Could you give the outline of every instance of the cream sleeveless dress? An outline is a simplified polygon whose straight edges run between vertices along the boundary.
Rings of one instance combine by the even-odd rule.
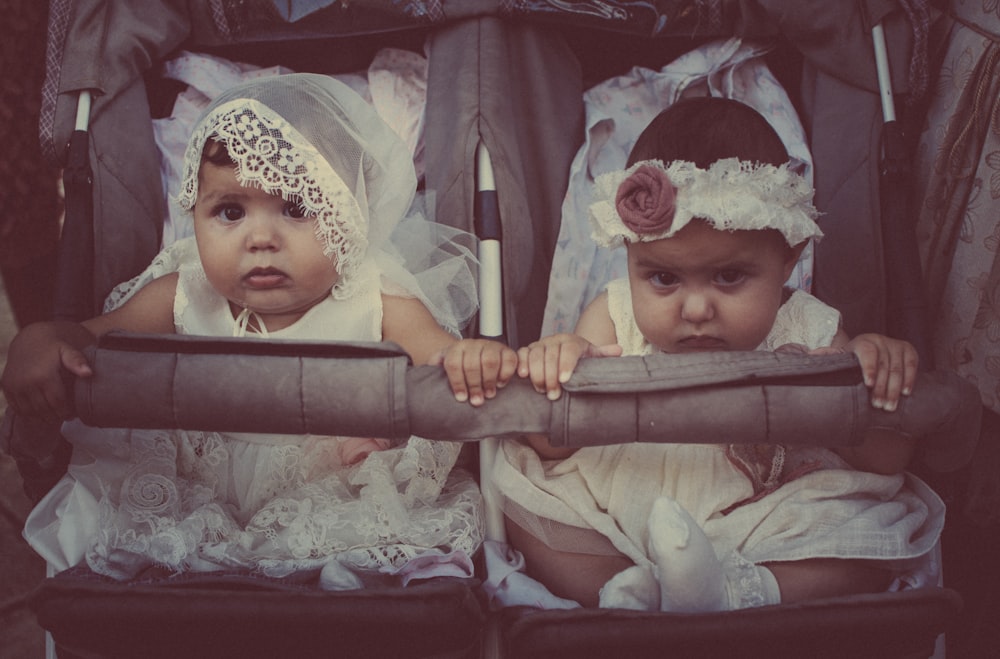
[[[676,499],[703,528],[721,559],[735,551],[751,562],[790,561],[818,557],[889,560],[901,574],[924,566],[942,531],[945,505],[929,487],[911,474],[884,476],[853,470],[833,452],[822,448],[787,448],[778,455],[775,484],[761,492],[741,469],[726,445],[676,444],[627,444],[582,448],[566,460],[543,460],[527,445],[512,439],[503,443],[495,463],[494,481],[503,499],[507,516],[556,550],[603,555],[623,554],[639,565],[652,566],[646,525],[653,502],[662,495]],[[770,334],[759,349],[772,350],[789,343],[814,348],[830,345],[839,325],[839,313],[803,291],[795,291],[781,308]],[[627,278],[608,285],[608,303],[619,341],[627,355],[648,354],[654,350],[642,337],[634,321]]]
[[[430,551],[438,555],[461,551],[471,557],[482,541],[481,496],[471,474],[455,467],[461,444],[413,438],[391,449],[386,441],[373,439],[157,430],[99,430],[77,425],[73,433],[74,461],[67,476],[34,511],[25,534],[42,555],[72,566],[83,555],[93,571],[121,579],[131,578],[153,564],[175,570],[247,569],[277,577],[319,570],[333,559],[354,571],[398,572],[409,561]],[[269,334],[277,339],[381,341],[382,308],[378,272],[370,271],[358,293],[343,301],[329,297],[289,328]],[[198,260],[181,265],[173,315],[178,334],[232,336],[235,322],[227,301],[210,287]]]

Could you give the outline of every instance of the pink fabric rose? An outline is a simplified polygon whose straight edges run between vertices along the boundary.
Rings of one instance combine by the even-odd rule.
[[[671,225],[675,209],[676,190],[666,173],[661,169],[648,165],[643,165],[638,168],[619,186],[615,201],[616,209],[624,225],[638,235],[664,233]]]

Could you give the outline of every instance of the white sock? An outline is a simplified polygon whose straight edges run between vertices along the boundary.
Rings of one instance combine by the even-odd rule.
[[[648,522],[650,548],[656,567],[656,575],[660,585],[660,610],[693,612],[726,610],[730,608],[730,598],[723,566],[717,557],[713,547],[701,528],[677,502],[667,497],[661,497],[654,502]]]
[[[732,610],[780,603],[780,589],[772,572],[766,567],[752,563],[734,551],[725,562],[719,560],[711,543],[700,527],[676,501],[663,497],[654,502],[649,520],[650,546],[656,565],[656,575],[660,585],[660,611],[690,612]]]
[[[599,593],[599,607],[649,611],[660,611],[660,587],[651,568],[636,565],[626,569],[612,577],[601,589]]]

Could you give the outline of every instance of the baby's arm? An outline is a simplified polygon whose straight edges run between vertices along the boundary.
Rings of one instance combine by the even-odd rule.
[[[67,393],[68,384],[64,379],[64,370],[72,376],[86,377],[92,374],[89,365],[80,350],[94,341],[94,336],[83,324],[70,322],[38,322],[27,326],[16,335],[9,347],[7,361],[0,382],[8,405],[15,413],[54,422],[73,416]]]
[[[68,389],[72,376],[88,377],[93,373],[81,351],[98,337],[114,329],[153,333],[173,333],[172,307],[177,275],[169,275],[151,283],[136,293],[125,305],[110,313],[79,323],[60,321],[34,323],[24,328],[10,344],[7,361],[0,383],[8,403],[16,413],[53,422],[72,417],[72,410]]]
[[[918,356],[914,347],[908,342],[875,334],[863,334],[849,340],[845,333],[839,332],[832,347],[855,353],[860,363],[865,384],[871,391],[871,402],[874,407],[891,412],[895,410],[901,396],[910,395],[916,379],[918,366]],[[836,452],[854,467],[861,470],[884,474],[899,473],[906,469],[914,453],[915,443],[914,438],[883,429],[870,429],[861,445],[839,448]]]
[[[542,338],[518,350],[518,376],[529,378],[538,393],[545,393],[550,400],[557,400],[561,394],[561,385],[568,381],[580,359],[591,357],[619,356],[623,350],[617,344],[615,329],[608,310],[606,294],[602,294],[587,306],[577,324],[575,333],[562,333]]]
[[[593,357],[618,356],[622,353],[610,315],[606,293],[596,298],[582,313],[574,334],[559,334],[543,338],[518,351],[518,374],[522,377],[528,377],[537,391],[544,393],[552,400],[558,399],[561,394],[561,384],[567,382],[580,358]],[[576,452],[575,448],[553,448],[547,436],[538,434],[527,434],[524,440],[544,459],[564,459]]]
[[[871,390],[871,400],[874,407],[891,412],[895,410],[901,397],[910,394],[916,380],[919,360],[915,348],[908,342],[876,334],[863,334],[849,340],[842,330],[835,338],[832,347],[848,352],[853,352],[859,360],[866,386]]]
[[[417,299],[385,296],[383,300],[383,338],[397,343],[405,349],[416,364],[431,364],[443,366],[456,399],[463,402],[467,400],[474,406],[482,405],[486,399],[495,397],[497,389],[505,385],[514,374],[517,364],[517,355],[512,349],[497,341],[482,339],[457,339],[440,327],[423,304]]]

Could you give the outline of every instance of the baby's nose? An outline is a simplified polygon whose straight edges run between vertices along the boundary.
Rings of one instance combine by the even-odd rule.
[[[273,223],[262,219],[255,219],[246,224],[247,234],[246,240],[247,248],[252,251],[256,251],[276,248],[280,242],[278,233],[273,225]]]
[[[701,323],[710,320],[714,317],[714,308],[710,296],[700,292],[691,292],[686,295],[683,301],[681,312],[682,319],[691,323]]]

